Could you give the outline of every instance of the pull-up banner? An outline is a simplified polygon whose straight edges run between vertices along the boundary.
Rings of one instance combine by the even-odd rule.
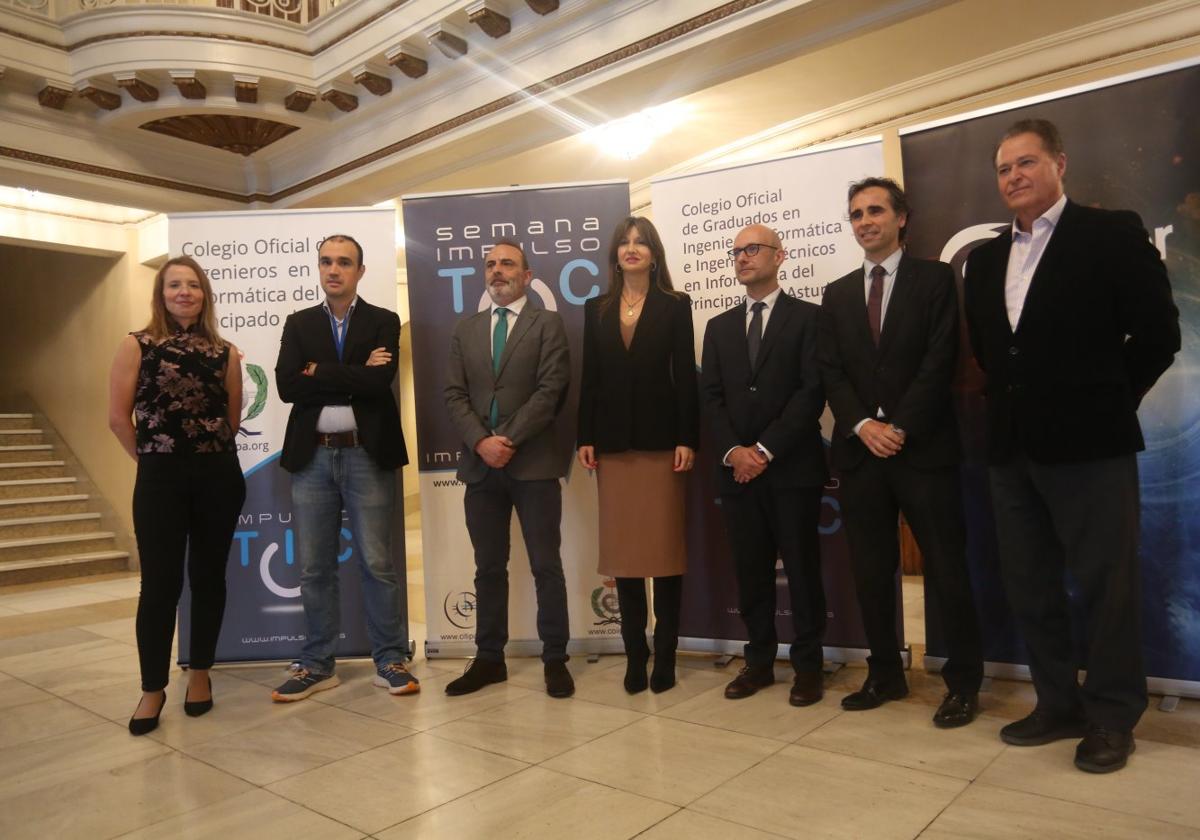
[[[911,129],[901,137],[906,189],[917,211],[909,243],[919,253],[940,254],[959,274],[970,250],[1012,223],[998,192],[991,160],[999,136],[1015,120],[1034,117],[1050,118],[1061,130],[1068,160],[1065,184],[1068,197],[1078,204],[1137,211],[1167,265],[1183,333],[1183,350],[1140,405],[1139,416],[1147,447],[1138,457],[1142,501],[1141,542],[1143,651],[1152,690],[1200,697],[1200,520],[1195,512],[1200,496],[1200,387],[1195,379],[1200,363],[1200,244],[1200,69],[1194,65],[1157,70]],[[1006,674],[1025,661],[1025,650],[1004,597],[984,462],[982,376],[966,347],[965,341],[956,386],[967,457],[964,488],[970,538],[969,559],[991,673]],[[945,645],[935,615],[927,615],[929,656],[945,657]],[[1082,616],[1076,616],[1076,639],[1084,638]]]
[[[583,305],[608,287],[608,246],[616,226],[629,214],[628,183],[623,181],[406,196],[402,198],[411,317],[417,421],[416,459],[419,466],[427,625],[427,656],[466,656],[474,654],[475,618],[474,559],[463,510],[465,486],[454,477],[463,444],[446,411],[443,396],[451,337],[457,320],[491,306],[484,285],[483,260],[492,243],[501,238],[521,243],[534,276],[527,292],[531,304],[558,312],[564,320],[570,346],[572,382],[566,403],[553,431],[564,462],[571,465],[563,483],[562,558],[567,585],[572,651],[621,651],[615,581],[597,575],[597,505],[594,478],[574,465],[575,432],[582,353]],[[508,653],[534,656],[542,651],[536,630],[536,601],[524,543],[514,515],[511,544]]]
[[[236,345],[242,357],[243,417],[237,440],[239,459],[246,479],[247,497],[235,532],[227,572],[227,604],[216,656],[217,661],[297,659],[306,636],[291,511],[290,476],[277,465],[290,407],[279,399],[273,375],[284,321],[291,312],[319,304],[323,299],[317,267],[317,245],[325,237],[336,232],[354,237],[363,247],[365,272],[357,293],[371,304],[394,310],[397,303],[395,221],[394,209],[332,209],[320,210],[172,214],[168,216],[169,255],[194,257],[210,278],[221,336]],[[340,557],[341,629],[339,656],[369,655],[358,570],[352,568],[356,547],[348,519],[343,521]],[[405,589],[405,550],[402,517],[398,504],[392,523],[393,560],[403,593]],[[180,602],[180,662],[187,663],[190,632],[190,595],[186,590]],[[403,630],[407,639],[407,607],[402,604]],[[403,499],[398,469],[396,499]]]
[[[654,217],[677,285],[692,298],[697,361],[700,357],[704,331],[710,318],[744,301],[745,295],[727,254],[738,232],[747,225],[760,223],[777,230],[788,253],[778,280],[785,293],[820,305],[825,286],[862,263],[862,256],[847,219],[847,191],[851,182],[883,172],[881,145],[878,138],[710,171],[653,181],[652,187]],[[706,425],[702,421],[701,448],[689,485],[688,546],[689,570],[684,579],[681,648],[740,654],[746,631],[738,613],[734,569],[714,482],[716,457]],[[827,658],[836,661],[865,657],[865,642],[841,518],[836,477],[825,490],[820,528],[822,564],[828,611],[825,645]],[[777,563],[777,623],[780,640],[794,638],[782,562]],[[821,424],[827,441],[833,425],[827,412]],[[902,610],[897,609],[899,638],[903,646]],[[789,644],[780,645],[780,655],[786,658]]]

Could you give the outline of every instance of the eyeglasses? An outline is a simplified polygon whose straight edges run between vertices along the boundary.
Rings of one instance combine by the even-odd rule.
[[[752,243],[742,247],[736,247],[727,251],[728,255],[735,260],[744,252],[749,257],[753,257],[757,255],[760,249],[764,247],[778,250],[779,247],[761,243]]]

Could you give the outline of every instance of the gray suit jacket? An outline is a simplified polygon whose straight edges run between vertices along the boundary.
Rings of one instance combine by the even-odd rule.
[[[523,480],[556,479],[565,475],[572,452],[556,453],[553,423],[564,405],[570,380],[569,348],[562,320],[558,313],[536,308],[528,301],[519,315],[506,342],[498,375],[494,373],[491,355],[492,317],[490,308],[460,320],[454,329],[444,395],[448,412],[465,445],[460,457],[457,478],[468,483],[481,481],[489,468],[474,450],[479,441],[493,432],[489,428],[489,414],[493,396],[498,401],[499,423],[494,433],[510,438],[517,451],[505,469],[512,478]]]

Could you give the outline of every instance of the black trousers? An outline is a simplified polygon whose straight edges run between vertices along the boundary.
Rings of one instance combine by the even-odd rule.
[[[870,649],[869,666],[871,675],[883,681],[903,680],[903,668],[896,628],[896,577],[900,556],[898,534],[899,513],[903,511],[923,555],[926,595],[940,616],[949,655],[941,674],[951,693],[976,693],[983,678],[981,634],[966,562],[966,535],[958,466],[923,471],[898,458],[879,458],[868,455],[855,469],[842,472],[841,496],[857,596]]]
[[[224,611],[226,594],[225,571],[234,530],[245,498],[245,483],[235,452],[191,455],[140,454],[133,497],[133,519],[141,566],[141,587],[136,619],[136,630],[143,692],[163,690],[168,682],[171,646],[186,564],[191,593],[192,618],[189,662],[191,667],[204,670],[212,666]]]
[[[616,582],[621,620],[621,630],[626,654],[629,658],[644,660],[650,655],[646,640],[646,630],[648,619],[648,605],[645,579],[617,577]],[[677,649],[682,592],[682,575],[653,577],[655,626],[654,633],[654,651],[656,655],[672,655]]]
[[[464,501],[466,523],[475,553],[475,589],[477,605],[476,643],[478,659],[504,662],[504,649],[508,639],[508,571],[511,517],[515,507],[528,554],[536,589],[538,634],[543,644],[543,662],[566,661],[569,630],[565,581],[560,554],[561,490],[558,480],[520,480],[511,478],[504,470],[490,469],[482,480],[467,485]]]
[[[1089,722],[1120,731],[1132,731],[1147,706],[1147,688],[1141,652],[1138,544],[1140,505],[1136,456],[1132,455],[1074,464],[1038,464],[1023,457],[989,470],[1005,589],[1027,647],[1039,708],[1054,714],[1085,714]],[[1065,572],[1073,578],[1086,618],[1085,662],[1078,663],[1073,642]],[[1088,672],[1081,688],[1077,682],[1080,663]]]
[[[826,608],[820,566],[818,525],[822,487],[775,489],[761,478],[747,483],[743,492],[721,496],[738,585],[739,607],[748,635],[744,655],[747,665],[753,667],[771,667],[775,659],[779,643],[776,627],[777,597],[776,561],[781,559],[786,575],[794,636],[790,646],[790,660],[796,671],[819,671],[823,664],[822,638],[826,621]]]

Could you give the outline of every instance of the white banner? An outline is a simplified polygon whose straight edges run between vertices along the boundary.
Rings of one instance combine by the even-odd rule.
[[[170,214],[168,218],[169,256],[187,255],[196,259],[210,278],[220,333],[241,351],[243,372],[243,420],[237,439],[239,458],[247,483],[247,497],[233,541],[228,572],[228,601],[216,658],[220,661],[295,658],[305,637],[291,519],[290,478],[276,463],[280,455],[290,406],[279,399],[273,376],[284,322],[290,313],[323,301],[317,266],[317,244],[334,232],[351,236],[363,246],[365,271],[357,292],[370,303],[393,310],[397,309],[395,215],[394,209],[339,209]],[[357,571],[343,566],[341,580],[343,630],[340,655],[368,654]],[[397,510],[393,540],[393,559],[404,582],[404,536],[401,514]],[[342,563],[353,556],[353,536],[347,524],[343,528]],[[181,639],[187,638],[189,598],[181,599]]]

